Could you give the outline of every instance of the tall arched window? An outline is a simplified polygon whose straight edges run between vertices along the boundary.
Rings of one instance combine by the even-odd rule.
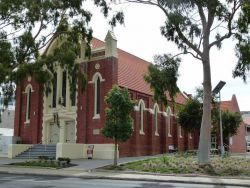
[[[168,124],[168,136],[171,137],[172,135],[172,130],[171,126],[172,128],[171,123],[171,116],[172,114],[170,106],[169,108],[168,106],[167,110],[166,114],[167,112]]]
[[[141,99],[139,102],[139,106],[140,120],[140,134],[144,134],[144,113],[145,105],[143,100]]]
[[[33,87],[29,84],[26,88],[25,90],[26,96],[26,113],[25,118],[26,122],[29,122],[31,114],[31,109],[30,111],[31,105],[31,95],[33,91],[32,88]]]
[[[182,128],[179,124],[179,135],[181,139],[182,137]]]
[[[56,108],[57,104],[57,73],[54,73],[53,86],[52,102],[52,107],[55,108]]]
[[[158,116],[159,108],[157,104],[155,104],[154,109],[154,119],[155,131],[155,135],[158,136],[159,135],[158,128]]]
[[[104,82],[105,80],[105,78],[104,80],[99,72],[96,72],[93,76],[91,81],[89,81],[89,83],[94,84],[94,115],[93,119],[98,119],[100,118],[101,104],[101,82]]]
[[[62,78],[62,95],[61,93],[62,99],[61,104],[64,106],[66,106],[66,97],[67,83],[67,72],[65,71],[63,71]]]
[[[95,83],[95,115],[99,115],[100,113],[100,77],[98,76]]]

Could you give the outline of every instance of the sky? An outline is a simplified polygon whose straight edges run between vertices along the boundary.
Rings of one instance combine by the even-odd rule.
[[[125,15],[125,25],[119,25],[113,29],[113,31],[117,39],[118,44],[118,48],[122,49],[150,62],[153,62],[153,56],[157,54],[162,54],[167,53],[178,54],[179,52],[175,44],[167,41],[160,33],[160,28],[163,24],[165,19],[164,14],[156,7],[146,5],[132,4],[124,4],[117,7],[118,11],[121,7]],[[250,82],[246,83],[245,84],[241,78],[232,78],[232,72],[237,61],[234,49],[234,42],[230,39],[222,43],[222,48],[218,51],[216,47],[212,48],[210,55],[211,62],[211,66],[212,88],[214,88],[220,80],[225,81],[226,85],[221,89],[221,96],[222,100],[231,100],[232,95],[235,94],[241,111],[250,111]],[[202,86],[203,76],[202,66],[201,62],[195,59],[190,55],[181,56],[182,61],[180,65],[178,84],[180,90],[190,94],[194,94],[196,88]],[[86,5],[93,15],[90,25],[94,29],[93,36],[99,39],[104,40],[107,33],[111,28],[107,23],[107,21],[96,7],[89,3]]]

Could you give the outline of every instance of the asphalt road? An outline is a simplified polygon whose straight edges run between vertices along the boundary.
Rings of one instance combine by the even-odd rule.
[[[220,188],[224,188],[225,186],[208,185],[194,184],[169,183],[146,182],[142,181],[133,181],[115,180],[93,179],[72,178],[58,177],[39,176],[25,175],[1,174],[0,175],[0,188],[213,188],[217,187]],[[236,188],[235,186],[230,188]],[[228,188],[230,187],[225,187]]]

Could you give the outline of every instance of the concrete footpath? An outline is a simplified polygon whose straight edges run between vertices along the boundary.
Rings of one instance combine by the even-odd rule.
[[[16,162],[27,161],[22,159],[14,159],[0,158],[0,173],[22,174],[50,176],[75,177],[87,179],[107,179],[122,180],[139,181],[162,182],[189,183],[190,184],[203,184],[218,185],[233,186],[250,187],[250,177],[216,177],[210,176],[188,175],[185,174],[181,175],[168,175],[148,173],[141,173],[125,171],[108,171],[97,169],[99,168],[113,163],[113,160],[101,160],[96,159],[90,160],[86,159],[72,160],[71,163],[77,165],[72,167],[60,169],[38,168],[19,167],[8,165],[10,163]],[[142,157],[132,157],[122,158],[118,160],[119,164],[151,158],[157,156],[144,156]]]

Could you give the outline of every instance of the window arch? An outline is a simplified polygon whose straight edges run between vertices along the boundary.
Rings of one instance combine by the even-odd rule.
[[[101,82],[103,82],[106,80],[104,79],[103,79],[101,74],[98,72],[96,72],[93,76],[91,81],[90,81],[87,83],[94,84],[94,115],[93,119],[99,119],[100,117],[100,113],[101,97]]]
[[[99,118],[100,116],[100,85],[101,79],[100,75],[96,74],[95,78],[94,79],[94,117]]]
[[[61,104],[65,107],[66,107],[67,98],[66,94],[67,96],[67,72],[65,69],[62,73],[62,85],[61,96],[62,96],[61,100]]]
[[[26,122],[29,122],[30,121],[30,117],[31,109],[30,111],[31,105],[31,95],[33,91],[32,86],[30,83],[29,85],[27,85],[25,89],[26,97],[26,113],[25,118]]]
[[[171,109],[169,106],[166,111],[167,115],[168,123],[168,136],[171,137],[172,135],[172,131],[171,118],[172,114]]]
[[[182,128],[179,124],[179,137],[182,138]]]
[[[159,135],[158,128],[158,116],[159,108],[157,104],[155,104],[154,107],[154,119],[155,131],[155,135],[158,136]]]
[[[140,134],[144,134],[144,116],[145,104],[143,100],[141,98],[138,105],[139,105],[140,120]]]
[[[53,76],[54,76],[53,81],[53,87],[52,90],[53,88],[52,93],[52,108],[56,108],[57,106],[57,73],[54,73]]]
[[[96,115],[100,114],[100,77],[98,76],[95,82],[95,115]]]

